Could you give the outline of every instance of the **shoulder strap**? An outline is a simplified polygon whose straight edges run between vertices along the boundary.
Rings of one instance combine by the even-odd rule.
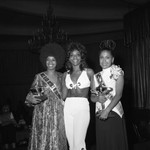
[[[44,81],[48,84],[52,92],[60,99],[61,99],[61,96],[56,86],[54,86],[56,85],[52,83],[44,72],[40,73],[40,75]]]

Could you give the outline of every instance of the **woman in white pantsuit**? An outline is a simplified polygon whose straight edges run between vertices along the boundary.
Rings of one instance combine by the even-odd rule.
[[[85,48],[82,44],[73,42],[68,45],[67,60],[66,66],[67,72],[64,73],[63,86],[63,98],[65,99],[64,112],[64,117],[66,134],[68,141],[70,150],[86,150],[86,146],[85,141],[87,130],[89,125],[90,117],[90,110],[89,106],[88,97],[89,88],[92,87],[94,73],[92,69],[88,68],[87,67],[85,60],[85,55],[86,53]]]

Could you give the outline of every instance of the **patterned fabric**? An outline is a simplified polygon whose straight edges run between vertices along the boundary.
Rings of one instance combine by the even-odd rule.
[[[64,121],[63,108],[63,104],[62,100],[57,98],[55,94],[51,91],[49,86],[42,80],[39,74],[37,74],[31,88],[33,88],[36,86],[42,86],[42,90],[45,90],[46,92],[47,99],[41,102],[41,103],[34,106],[33,116],[32,123],[32,129],[29,142],[28,150],[67,150],[67,143],[65,134]],[[61,91],[61,82],[62,76],[59,72],[58,75],[58,84],[57,86],[59,91]]]

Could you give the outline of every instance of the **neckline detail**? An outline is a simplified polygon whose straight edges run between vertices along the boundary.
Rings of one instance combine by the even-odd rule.
[[[110,70],[111,68],[111,66],[105,69],[102,69],[102,72],[106,72]]]
[[[75,84],[71,78],[71,75],[69,74],[70,75],[70,79],[73,85],[77,85],[79,81],[79,80],[82,75],[84,71],[84,69],[79,76]]]

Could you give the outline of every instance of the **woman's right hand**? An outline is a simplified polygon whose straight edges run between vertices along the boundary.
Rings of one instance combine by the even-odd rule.
[[[100,103],[104,103],[107,99],[106,98],[103,94],[99,93],[98,98],[98,99]]]
[[[39,103],[40,103],[41,100],[38,98],[37,97],[39,96],[35,95],[31,94],[33,93],[29,93],[26,98],[26,102],[27,101],[32,104],[35,105]]]

